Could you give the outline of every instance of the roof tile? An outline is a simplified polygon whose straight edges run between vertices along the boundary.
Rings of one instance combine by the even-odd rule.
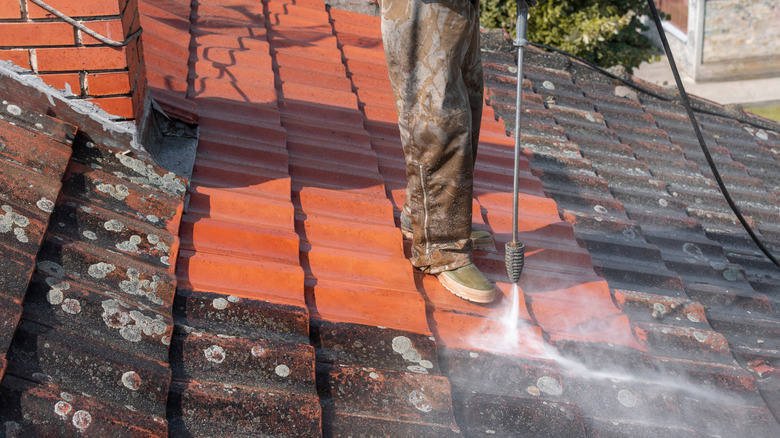
[[[68,106],[56,92],[38,96],[27,100],[27,109],[13,112],[13,123],[40,134],[8,137],[9,141],[31,143],[37,151],[45,146],[48,152],[26,157],[16,154],[16,164],[1,163],[4,179],[12,176],[25,187],[6,195],[20,209],[37,212],[26,228],[39,229],[38,238],[27,240],[42,242],[41,247],[30,248],[24,264],[27,272],[15,272],[17,300],[25,299],[20,321],[9,348],[7,374],[2,384],[3,406],[25,406],[25,412],[3,411],[3,418],[30,435],[67,434],[80,429],[139,434],[165,434],[164,414],[169,382],[168,347],[173,327],[170,311],[176,282],[171,265],[176,263],[178,249],[177,232],[185,185],[183,180],[151,163],[144,153],[130,151],[131,139],[124,127]],[[35,95],[34,88],[4,75],[0,88],[15,83],[11,96]],[[74,125],[33,114],[32,110],[56,113]],[[115,419],[112,414],[127,418],[132,424]],[[5,265],[2,276],[12,272]],[[8,151],[19,151],[17,144]],[[35,196],[48,194],[45,200]]]
[[[573,141],[580,144],[584,157],[590,159],[596,173],[610,183],[610,194],[622,201],[629,217],[642,226],[632,232],[637,239],[658,244],[658,249],[632,253],[645,263],[648,258],[663,259],[661,266],[651,271],[636,263],[629,264],[619,247],[627,245],[614,241],[611,246],[596,230],[604,227],[605,221],[586,220],[579,206],[594,196],[588,193],[569,194],[580,187],[565,188],[564,175],[577,177],[582,165],[567,163],[558,170],[562,177],[555,178],[547,171],[540,173],[549,193],[567,209],[563,216],[574,221],[576,232],[591,252],[598,270],[608,281],[620,304],[628,297],[641,297],[641,308],[621,306],[633,320],[647,320],[651,312],[657,323],[636,325],[653,355],[727,363],[731,351],[741,343],[735,336],[736,330],[711,322],[723,334],[699,326],[708,318],[720,318],[715,302],[727,303],[728,309],[735,309],[735,298],[758,313],[766,301],[744,284],[742,269],[725,261],[720,245],[728,243],[732,252],[745,240],[732,238],[732,233],[741,231],[733,222],[722,201],[717,200],[709,172],[680,107],[669,104],[657,104],[652,99],[640,97],[639,102],[613,97],[610,86],[592,84],[580,74],[576,63],[571,63],[569,69],[587,96],[595,100],[595,108],[623,144],[614,146],[615,137],[609,131],[583,130],[583,123],[567,114],[556,118]],[[745,167],[728,159],[730,150],[717,147],[725,131],[733,122],[719,122],[719,117],[701,116],[707,120],[704,128],[718,163],[730,176],[730,184],[746,194],[764,191],[763,186],[745,177]],[[672,303],[658,295],[667,295],[678,300],[697,299],[687,304],[706,310],[706,316],[690,314],[670,318],[665,316]],[[710,430],[732,430],[740,421],[730,417]],[[631,174],[636,166],[652,173],[652,179]],[[531,50],[531,59],[549,61],[550,55],[538,55]],[[685,317],[690,328],[672,327]],[[547,165],[535,156],[531,168]],[[772,426],[764,418],[756,430]],[[560,80],[550,79],[553,83],[547,92],[552,93]],[[633,150],[640,162],[632,164],[633,154],[623,152]],[[745,207],[761,216],[764,209]],[[727,271],[734,281],[724,279],[720,273]],[[550,102],[546,102],[552,111],[562,112]],[[684,418],[691,419],[693,412],[683,411]],[[667,131],[674,145],[669,145],[665,132],[657,127]],[[698,365],[692,365],[686,373],[691,375]],[[563,101],[565,105],[577,107],[578,103]],[[599,138],[607,139],[613,143],[599,143]],[[756,392],[745,395],[755,401]],[[615,160],[613,150],[623,158]],[[712,195],[698,194],[707,189]],[[652,118],[642,114],[643,108]],[[671,153],[675,158],[664,158]],[[531,76],[537,73],[531,68]]]
[[[5,373],[7,364],[6,354],[22,314],[21,304],[25,297],[27,287],[34,271],[36,255],[40,248],[60,187],[60,182],[71,154],[71,148],[75,127],[54,119],[35,113],[4,100],[0,110],[0,177],[3,182],[0,192],[0,253],[5,261],[0,277],[0,309],[4,321],[0,329],[0,379]]]
[[[180,282],[174,309],[176,319],[171,364],[175,372],[169,398],[170,406],[168,418],[173,434],[194,433],[208,435],[260,433],[312,436],[320,431],[321,410],[314,388],[314,355],[308,339],[309,317],[304,295],[304,274],[299,262],[299,239],[294,227],[286,130],[281,126],[279,107],[261,2],[234,1],[217,5],[197,5],[192,24],[193,32],[191,76],[194,86],[190,95],[197,105],[200,124],[199,148],[189,192],[190,198],[181,231],[182,249],[177,271]]]
[[[767,435],[777,426],[770,410],[780,406],[770,386],[777,354],[774,286],[780,279],[740,230],[717,190],[681,106],[634,94],[577,62],[529,49],[524,71],[521,176],[521,237],[527,244],[527,261],[515,302],[505,278],[501,244],[509,239],[512,199],[510,195],[516,82],[512,53],[484,53],[486,97],[474,202],[474,225],[493,231],[496,247],[475,254],[475,262],[502,290],[498,302],[479,307],[452,296],[432,277],[415,272],[404,259],[409,254],[396,227],[407,184],[397,119],[382,52],[379,19],[327,7],[321,0],[232,0],[213,5],[177,0],[145,0],[141,6],[150,91],[168,113],[199,122],[199,150],[182,219],[184,182],[151,166],[144,153],[126,154],[127,136],[95,130],[95,123],[29,94],[21,101],[73,120],[94,142],[78,141],[52,223],[34,208],[44,190],[60,191],[32,168],[58,178],[68,159],[46,167],[22,148],[0,166],[1,172],[38,183],[37,193],[9,179],[8,206],[31,217],[24,232],[30,246],[20,252],[10,233],[0,246],[20,295],[2,299],[0,339],[8,342],[23,311],[0,394],[4,406],[28,406],[27,418],[15,410],[6,426],[31,434],[70,434],[78,425],[139,435],[168,433],[160,412],[165,410],[171,434],[404,434],[409,435],[512,434],[521,429],[548,436]],[[719,105],[694,98],[696,106],[724,115],[700,115],[705,136],[732,192],[770,247],[780,234],[772,205],[778,196],[777,130],[761,119],[761,131],[730,119]],[[95,396],[72,397],[88,371],[103,385]],[[35,131],[67,139],[74,134],[41,118]],[[38,241],[44,242],[40,265],[20,307]],[[121,406],[135,390],[146,396],[135,412]],[[63,370],[41,343],[65,357]],[[133,423],[120,423],[105,413],[120,412]],[[90,271],[113,282],[112,288],[89,276]],[[86,359],[97,365],[79,369],[73,364]],[[22,94],[0,81],[2,92]],[[34,353],[43,359],[25,366]]]
[[[137,2],[141,25],[144,29],[143,48],[149,88],[152,98],[167,112],[187,122],[196,122],[196,106],[188,95],[188,63],[189,55],[191,2],[187,0],[144,0]]]

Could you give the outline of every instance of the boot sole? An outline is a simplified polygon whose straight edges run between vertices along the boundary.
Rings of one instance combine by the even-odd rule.
[[[491,238],[489,241],[485,240],[481,242],[478,242],[472,239],[472,246],[473,250],[478,251],[487,251],[493,249],[494,241],[491,236]],[[403,237],[409,240],[413,240],[413,234],[411,231],[401,230]]]
[[[437,277],[442,285],[450,292],[459,297],[468,301],[483,304],[492,303],[495,299],[497,291],[496,287],[489,291],[485,291],[476,289],[469,288],[459,284],[445,275],[439,274]]]

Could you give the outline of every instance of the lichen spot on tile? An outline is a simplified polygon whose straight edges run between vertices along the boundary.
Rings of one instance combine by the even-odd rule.
[[[117,184],[116,187],[110,184],[105,183],[101,183],[96,186],[97,190],[110,196],[122,202],[129,194],[129,189],[125,186],[121,184]]]
[[[423,360],[419,361],[420,366],[425,367],[423,368],[429,369],[433,368],[433,364],[430,361],[426,360]]]
[[[624,389],[619,391],[617,396],[618,400],[622,405],[626,407],[631,408],[635,407],[637,403],[637,398],[635,394],[628,390]]]
[[[478,353],[474,352],[470,352],[469,355],[472,358],[476,358],[480,355]]]
[[[92,419],[91,415],[88,411],[80,410],[73,414],[72,424],[78,429],[82,431],[86,430],[91,425]]]
[[[102,306],[104,310],[102,317],[107,326],[116,328],[120,328],[125,326],[131,321],[130,314],[120,309],[120,303],[116,300],[110,299],[102,302]]]
[[[18,241],[22,243],[28,243],[28,240],[29,241],[22,228],[15,228],[14,230],[14,234]]]
[[[658,318],[662,318],[667,312],[667,310],[666,306],[661,303],[654,303],[653,306],[652,317],[658,319]]]
[[[555,90],[555,85],[551,82],[547,80],[545,80],[542,84],[542,86],[546,89],[551,90]]]
[[[541,394],[541,390],[540,392],[539,388],[534,385],[532,385],[528,387],[527,386],[526,391],[527,393],[536,397],[540,396]]]
[[[115,232],[119,232],[123,231],[124,227],[124,225],[119,221],[115,219],[107,220],[104,224],[104,228],[109,231]]]
[[[227,307],[228,303],[229,302],[225,299],[220,297],[221,298],[217,298],[212,301],[212,305],[215,309],[219,310],[223,310]]]
[[[742,280],[743,276],[739,269],[735,267],[730,267],[723,272],[723,276],[726,280],[731,281],[735,281]]]
[[[606,208],[600,205],[596,205],[593,207],[594,211],[595,211],[601,214],[605,214],[609,211]]]
[[[141,333],[141,329],[134,325],[132,326],[125,326],[120,329],[120,335],[125,339],[131,342],[139,342],[142,338]]]
[[[428,370],[424,367],[419,365],[411,365],[406,368],[410,371],[419,374],[428,374]]]
[[[375,372],[370,372],[369,377],[373,379],[378,379],[379,377],[379,375]]]
[[[61,392],[60,395],[61,398],[66,401],[69,402],[73,401],[74,399],[73,395],[67,392]]]
[[[28,239],[23,229],[30,224],[29,218],[14,212],[12,207],[8,205],[3,205],[0,209],[6,213],[4,214],[0,213],[0,233],[6,233],[12,231],[17,240],[23,243],[27,243]]]
[[[765,130],[761,129],[760,129],[756,132],[755,136],[760,139],[765,141],[768,140],[768,134]]]
[[[256,345],[251,348],[251,352],[252,356],[257,357],[262,357],[266,352],[266,351],[262,346]]]
[[[169,253],[170,249],[171,248],[164,243],[165,242],[160,241],[156,244],[155,249],[163,253]]]
[[[18,106],[13,104],[9,104],[6,108],[7,112],[15,116],[19,116],[23,113],[22,112],[21,108]]]
[[[398,336],[393,339],[392,343],[392,347],[394,351],[402,355],[408,352],[412,348],[412,344],[410,339],[404,336]]]
[[[85,230],[82,234],[84,237],[90,240],[97,240],[97,236],[95,232],[89,230]]]
[[[163,320],[162,315],[155,315],[155,319],[151,318],[136,310],[131,310],[129,313],[131,318],[135,324],[145,335],[150,336],[161,335],[166,332],[168,327]]]
[[[141,379],[139,375],[134,371],[126,371],[122,376],[121,380],[123,385],[127,388],[133,391],[137,391],[140,387],[141,383]]]
[[[688,242],[684,244],[682,248],[684,253],[689,256],[693,258],[693,260],[689,260],[692,262],[699,261],[708,261],[708,259],[703,253],[700,247],[692,243]]]
[[[706,336],[702,333],[697,331],[693,333],[694,338],[695,338],[698,342],[703,343],[706,341]]]
[[[57,278],[53,277],[46,277],[46,283],[50,286],[50,290],[47,294],[47,300],[50,304],[55,305],[61,304],[64,298],[64,291],[70,289],[70,284]]]
[[[126,273],[128,279],[120,282],[119,286],[122,291],[130,295],[137,295],[144,296],[153,303],[159,305],[163,303],[161,299],[156,296],[157,288],[160,279],[156,276],[152,276],[152,280],[146,279],[141,279],[141,272],[134,268],[129,268]]]
[[[169,195],[176,196],[183,194],[186,188],[182,182],[178,179],[174,173],[169,172],[161,177],[154,171],[152,166],[140,160],[131,157],[122,153],[114,154],[125,167],[142,176],[138,177],[130,177],[130,180],[137,184],[157,187]]]
[[[72,410],[72,406],[67,402],[62,400],[55,403],[54,408],[54,413],[59,416],[64,418],[68,416]]]
[[[288,366],[283,364],[279,364],[281,365],[276,366],[275,371],[276,374],[281,377],[285,377],[289,376],[290,372],[290,370]]]
[[[711,263],[710,261],[710,267],[718,271],[723,270],[726,268],[726,264],[725,263],[712,261]]]
[[[156,216],[151,214],[146,216],[146,220],[152,223],[156,223],[159,222],[159,218]]]
[[[239,298],[237,296],[231,295],[227,297],[227,300],[232,303],[235,303],[239,301]]]
[[[418,410],[426,413],[431,411],[432,407],[428,400],[426,395],[420,391],[414,389],[409,395],[408,399],[411,404]]]
[[[220,346],[216,345],[212,345],[204,350],[204,354],[207,360],[211,362],[218,363],[222,363],[225,359],[226,355],[224,349]]]
[[[138,245],[142,243],[141,237],[137,235],[133,235],[126,241],[120,242],[115,245],[116,248],[126,252],[138,253]]]
[[[89,275],[96,279],[100,279],[105,278],[107,274],[113,272],[117,267],[113,265],[108,263],[103,262],[99,262],[99,263],[91,265],[88,269]]]
[[[561,386],[557,380],[553,378],[547,376],[543,376],[537,380],[536,385],[540,391],[550,395],[561,395],[563,391]]]
[[[63,300],[61,307],[63,311],[69,314],[75,315],[81,312],[81,304],[75,299],[67,298]]]
[[[45,212],[50,213],[53,211],[54,207],[54,202],[50,200],[45,197],[42,197],[41,199],[36,202],[36,206],[41,210]]]

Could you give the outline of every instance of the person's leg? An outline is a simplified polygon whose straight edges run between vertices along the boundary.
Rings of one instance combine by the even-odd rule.
[[[483,70],[481,56],[481,34],[479,29],[478,21],[475,31],[471,32],[462,66],[462,74],[467,90],[472,118],[472,145],[473,161],[476,162],[482,115],[484,96],[484,89]],[[470,0],[476,12],[478,18],[479,15],[479,0]]]
[[[479,52],[479,30],[477,9],[471,0],[382,0],[382,29],[389,74],[395,96],[402,142],[406,160],[408,184],[404,212],[411,220],[412,240],[412,264],[425,272],[436,274],[446,288],[460,297],[477,302],[491,302],[495,296],[495,288],[472,262],[471,221],[472,217],[473,173],[482,103]]]
[[[403,146],[406,158],[408,184],[406,205],[410,213],[413,236],[411,263],[426,272],[435,273],[458,268],[471,263],[471,231],[473,162],[472,107],[463,74],[463,67],[474,32],[478,32],[478,16],[470,0],[382,0],[382,28],[389,73],[396,100]]]
[[[472,155],[473,164],[476,163],[481,124],[484,95],[484,89],[483,72],[481,56],[481,34],[477,25],[470,35],[462,68],[462,75],[466,86],[471,113],[472,134],[471,132]],[[489,231],[472,226],[471,239],[474,250],[488,250],[494,247],[494,240],[492,235]],[[479,16],[479,0],[471,0],[472,5],[476,11],[477,17]]]

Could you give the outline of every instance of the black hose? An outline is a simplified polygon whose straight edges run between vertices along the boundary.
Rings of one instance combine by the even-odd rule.
[[[688,96],[685,91],[664,31],[662,25],[661,19],[655,5],[654,0],[647,0],[658,31],[678,88],[682,102],[685,107],[704,155],[713,173],[713,175],[724,197],[742,225],[755,243],[761,250],[776,266],[780,267],[780,263],[769,251],[759,239],[745,219],[727,189],[718,171],[704,139],[694,113]]]

